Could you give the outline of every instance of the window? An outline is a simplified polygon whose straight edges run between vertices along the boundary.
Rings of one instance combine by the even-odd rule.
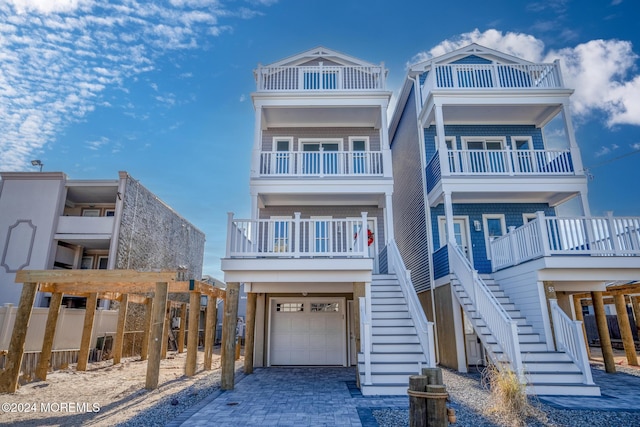
[[[83,256],[81,260],[80,270],[81,269],[91,269],[93,268],[93,264],[94,258],[93,256]]]
[[[491,241],[505,234],[506,232],[505,216],[502,214],[486,214],[482,216],[484,229],[487,258],[487,259],[491,259],[490,244]]]
[[[480,138],[471,137],[467,138],[462,138],[468,152],[467,160],[468,164],[466,169],[472,172],[491,173],[501,173],[506,172],[506,161],[504,147],[505,142],[503,138]]]
[[[524,213],[522,214],[523,220],[523,224],[526,224],[536,219],[537,217],[538,216],[534,213]]]
[[[314,248],[315,252],[331,252],[331,217],[310,217],[313,221],[312,225],[313,227],[313,240]]]
[[[115,216],[115,209],[105,209],[105,214],[103,215],[107,217],[111,217]]]
[[[514,137],[512,140],[512,147],[515,152],[516,160],[516,171],[529,173],[535,170],[534,154],[532,151],[532,141],[530,137]]]
[[[322,72],[318,71],[307,71],[303,73],[303,85],[304,89],[311,90],[315,90],[338,89],[338,71],[324,70]]]
[[[97,268],[100,269],[108,269],[108,256],[98,256],[98,263]]]
[[[101,209],[99,208],[83,208],[82,211],[82,216],[89,217],[99,217],[101,213]]]
[[[273,222],[273,252],[289,252],[289,240],[290,220],[288,217],[286,220],[282,220]]]
[[[276,312],[302,312],[304,309],[304,303],[276,303]]]
[[[333,303],[311,303],[311,312],[338,312],[339,310],[339,305],[338,301]]]
[[[368,138],[364,137],[350,137],[350,143],[351,147],[352,157],[351,165],[353,174],[365,174],[370,172],[367,164]]]

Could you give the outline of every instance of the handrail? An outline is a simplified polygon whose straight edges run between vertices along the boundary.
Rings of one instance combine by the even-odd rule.
[[[435,367],[434,323],[428,321],[419,301],[410,277],[410,273],[405,266],[395,240],[391,239],[387,246],[387,252],[389,271],[396,274],[409,309],[411,316],[415,323],[419,338],[423,351],[427,358],[427,367]]]
[[[551,310],[555,336],[558,349],[565,352],[569,356],[582,372],[584,384],[594,384],[588,357],[586,350],[586,345],[582,328],[582,322],[572,320],[559,306],[556,299],[549,299]]]
[[[365,370],[365,385],[372,385],[371,364],[372,338],[371,322],[370,313],[367,312],[366,305],[366,297],[359,297],[360,327],[361,352],[363,353]]]
[[[324,65],[320,63],[319,65],[293,66],[260,66],[256,71],[257,91],[316,91],[339,90],[385,90],[385,81],[386,71],[383,66],[358,66]]]
[[[325,151],[310,152],[282,151],[263,151],[260,155],[260,176],[315,176],[319,177],[330,176],[374,176],[383,175],[384,171],[383,162],[383,156],[381,151]]]
[[[517,322],[512,319],[485,284],[455,241],[450,240],[448,246],[453,249],[448,251],[449,255],[450,270],[458,279],[476,311],[481,317],[506,356],[512,369],[519,377],[521,382],[525,382],[519,341],[518,336]],[[491,345],[485,342],[485,346],[491,352]],[[485,341],[483,334],[478,334],[481,339]]]
[[[508,147],[506,149],[498,150],[468,149],[447,149],[447,156],[449,164],[448,169],[449,174],[454,175],[484,174],[497,175],[575,175],[570,150],[551,150],[547,149],[541,150],[514,150]]]

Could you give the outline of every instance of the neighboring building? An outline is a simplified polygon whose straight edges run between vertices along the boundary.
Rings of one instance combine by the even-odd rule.
[[[185,268],[188,278],[201,279],[205,235],[125,172],[120,172],[117,180],[71,180],[62,172],[1,172],[0,193],[0,303],[18,304],[22,287],[14,282],[15,272],[21,269],[130,269],[142,271]],[[64,302],[68,307],[84,308],[84,298],[67,297]],[[49,297],[45,294],[38,294],[35,306],[47,306]]]
[[[536,64],[474,44],[411,66],[389,126],[396,188],[393,200],[396,239],[425,311],[436,324],[440,364],[462,371],[488,358],[509,362],[515,370],[522,370],[530,390],[538,394],[600,394],[578,345],[575,352],[561,350],[569,346],[558,331],[570,325],[553,303],[554,298],[566,313],[572,313],[572,294],[605,290],[605,283],[640,279],[640,218],[591,217],[587,196],[587,180],[571,122],[570,97],[573,92],[563,82],[559,63]],[[558,146],[542,129],[553,120],[564,128],[564,146]],[[580,212],[567,218],[559,207],[573,198]],[[571,339],[577,339],[575,334],[564,332]]]
[[[257,296],[254,357],[254,366],[289,366],[294,365],[347,366],[359,364],[360,381],[365,394],[406,394],[408,377],[434,361],[428,360],[428,338],[419,338],[396,275],[379,274],[391,270],[401,272],[387,246],[393,242],[392,192],[393,182],[387,127],[387,112],[391,93],[385,86],[387,72],[382,64],[373,64],[321,47],[260,67],[255,72],[257,90],[252,95],[255,112],[255,131],[250,174],[251,218],[244,219],[229,218],[227,252],[222,264],[226,283],[245,283],[244,290]],[[368,345],[359,346],[361,337]],[[401,279],[407,277],[402,268]]]

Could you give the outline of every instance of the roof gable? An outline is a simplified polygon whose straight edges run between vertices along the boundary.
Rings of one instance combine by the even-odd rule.
[[[322,61],[345,66],[376,66],[381,65],[367,62],[357,58],[320,46],[315,48],[314,48],[280,60],[276,62],[266,65],[267,67],[290,66],[296,66],[310,63],[315,64]]]
[[[415,64],[410,67],[411,70],[419,72],[429,69],[432,65],[437,64],[462,63],[469,63],[469,61],[476,61],[472,63],[482,63],[478,61],[505,64],[533,64],[530,61],[492,49],[473,43],[466,46],[447,53],[443,55],[426,60]]]

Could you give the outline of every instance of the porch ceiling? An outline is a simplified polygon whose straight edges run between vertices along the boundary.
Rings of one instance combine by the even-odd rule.
[[[560,192],[556,191],[536,191],[528,192],[515,190],[508,192],[505,191],[501,192],[476,192],[472,191],[468,192],[452,192],[452,203],[549,203],[550,206],[556,206],[577,196],[580,193],[573,191]],[[430,206],[436,206],[444,202],[444,197],[442,193],[438,196],[434,197],[430,197]]]
[[[533,104],[520,104],[480,105],[471,103],[469,104],[461,103],[463,104],[443,105],[443,116],[446,124],[463,124],[467,125],[482,124],[530,124],[538,127],[542,127],[557,115],[561,109],[561,105]],[[433,109],[426,118],[425,123],[426,126],[435,125],[435,115]]]
[[[384,195],[378,194],[356,193],[358,194],[351,193],[337,194],[336,193],[328,194],[309,193],[297,194],[285,193],[287,194],[261,194],[259,197],[260,207],[263,208],[267,206],[310,206],[323,205],[346,206],[371,206],[384,207],[385,203],[385,199]]]
[[[316,107],[293,106],[289,107],[266,107],[262,109],[262,130],[273,127],[371,127],[379,129],[381,125],[381,115],[379,107],[361,106],[348,106],[342,107],[338,106]]]

